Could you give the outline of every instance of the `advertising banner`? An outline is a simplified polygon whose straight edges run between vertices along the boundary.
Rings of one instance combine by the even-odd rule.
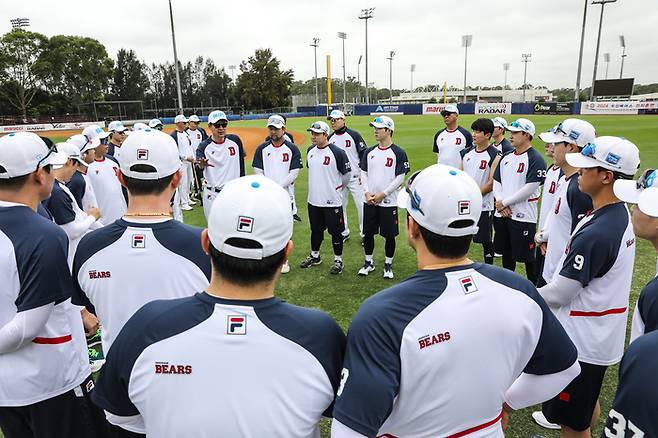
[[[22,125],[0,126],[0,133],[19,132],[34,132],[60,130],[70,130],[83,129],[87,126],[94,124],[104,127],[106,123],[102,122],[75,122],[71,123],[58,123],[36,124]]]
[[[560,114],[571,114],[571,108],[569,103],[565,102],[543,102],[534,104],[533,109],[533,114],[553,114],[551,115]]]
[[[434,104],[423,104],[422,113],[424,115],[440,115],[441,111],[444,109],[447,104],[440,103],[436,103]]]
[[[511,114],[512,107],[512,103],[475,103],[475,114],[490,114],[494,115],[503,114]]]
[[[638,114],[638,110],[651,110],[658,109],[658,101],[600,101],[598,102],[583,102],[581,105],[581,114]]]

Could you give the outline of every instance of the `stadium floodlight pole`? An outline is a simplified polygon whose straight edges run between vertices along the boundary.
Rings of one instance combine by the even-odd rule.
[[[588,3],[589,0],[584,0],[584,7],[582,27],[578,62],[576,83],[574,99],[575,102],[579,102],[580,98],[580,86],[582,65],[583,53],[585,32],[586,22]]]
[[[506,90],[507,86],[507,77],[510,66],[510,63],[505,63],[503,64],[504,76],[504,84],[503,91]]]
[[[315,102],[316,108],[319,104],[319,97],[317,77],[317,48],[321,39],[317,38],[318,37],[312,39],[310,46],[315,48],[314,49],[314,57],[315,73],[314,77],[315,89]]]
[[[231,72],[231,78],[233,82],[234,80],[234,71],[236,70],[237,66],[235,65],[229,65],[228,68]]]
[[[346,103],[346,77],[345,56],[345,45],[346,33],[344,32],[339,32],[337,33],[338,37],[342,40],[342,53],[343,57],[342,59],[343,63],[342,67],[343,73],[343,105],[347,104]]]
[[[410,69],[410,74],[411,78],[410,85],[410,91],[413,92],[413,75],[415,71],[416,68],[416,64],[411,64]]]
[[[610,53],[604,53],[603,58],[604,56],[604,61],[606,64],[605,79],[609,78],[608,77],[608,73],[610,60]]]
[[[525,65],[524,70],[524,75],[523,94],[523,102],[527,101],[526,100],[527,77],[527,64],[532,61],[531,60],[531,53],[524,53],[526,54],[522,54],[522,61]]]
[[[12,26],[12,30],[23,29],[21,28],[30,27],[29,18],[13,18],[15,19],[10,19],[10,22]]]
[[[171,0],[169,0],[169,6],[170,18],[172,37],[173,51],[174,55],[175,71],[177,88],[178,106],[178,113],[183,115],[183,107],[182,94],[179,69],[176,44],[174,26],[172,5],[171,4]]]
[[[623,35],[620,35],[619,37],[622,50],[621,60],[620,77],[618,78],[622,79],[623,76],[624,60],[627,55],[626,54],[626,50],[625,39]]]
[[[467,98],[466,95],[467,68],[467,59],[468,47],[470,47],[472,43],[472,35],[463,35],[462,38],[462,45],[465,49],[465,53],[464,74],[464,82],[463,99],[463,103],[466,103]]]
[[[364,55],[360,55],[358,60],[357,67],[357,79],[358,87],[357,92],[359,104],[361,102],[360,93],[360,89],[361,85],[360,80],[360,64],[362,60],[363,56]]]
[[[392,103],[392,62],[394,58],[395,54],[394,50],[389,52],[389,57],[388,57],[390,70],[389,71],[389,102]]]
[[[606,3],[613,3],[618,0],[593,0],[592,4],[601,4],[601,9],[599,25],[597,41],[596,49],[595,54],[595,59],[593,72],[592,85],[590,91],[590,101],[592,101],[594,97],[594,85],[596,80],[598,63],[599,52],[601,35],[604,9]]]
[[[361,13],[358,18],[365,20],[365,81],[366,87],[365,91],[366,97],[366,104],[369,104],[369,99],[368,84],[369,86],[368,77],[368,20],[372,18],[373,16],[374,7],[370,8],[361,9]]]

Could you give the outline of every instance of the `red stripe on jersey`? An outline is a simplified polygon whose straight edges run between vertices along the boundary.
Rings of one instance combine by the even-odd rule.
[[[244,317],[233,317],[235,318],[230,318],[230,321],[233,322],[244,322]]]
[[[479,425],[449,436],[446,438],[456,438],[464,436],[483,429],[488,427],[496,423],[501,420],[503,415],[503,411],[501,410],[500,414],[494,419],[485,423]]]
[[[72,336],[70,334],[64,336],[49,338],[41,337],[37,337],[32,340],[33,343],[50,345],[61,344],[68,342],[72,340]]]
[[[536,198],[532,198],[528,199],[528,202],[535,202],[539,200],[539,197],[534,197]]]
[[[621,314],[626,313],[627,307],[623,307],[625,308],[620,308],[610,309],[602,311],[581,311],[573,310],[570,312],[570,316],[598,317],[605,316],[611,314]]]

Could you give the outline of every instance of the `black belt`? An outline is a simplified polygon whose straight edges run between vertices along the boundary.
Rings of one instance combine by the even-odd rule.
[[[206,186],[206,189],[210,191],[212,191],[216,193],[220,193],[222,189],[222,187],[214,187]]]

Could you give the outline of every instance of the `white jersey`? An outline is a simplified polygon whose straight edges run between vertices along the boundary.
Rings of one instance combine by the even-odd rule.
[[[561,269],[556,271],[556,275],[579,281],[583,287],[576,297],[568,304],[557,309],[555,313],[577,348],[579,361],[592,364],[606,366],[619,362],[623,353],[630,291],[635,255],[635,239],[629,213],[624,203],[619,202],[600,208],[580,221],[573,234],[567,248],[567,252],[560,261]]]
[[[98,207],[98,203],[90,180],[87,174],[78,170],[73,174],[71,178],[66,184],[66,186],[72,194],[81,210],[85,211],[92,207]]]
[[[409,172],[410,168],[408,159],[405,151],[400,147],[393,143],[389,148],[382,148],[377,145],[371,147],[364,152],[360,166],[361,170],[366,173],[368,190],[372,193],[383,192],[399,175],[403,175]],[[397,189],[384,198],[380,205],[383,207],[397,207],[397,197],[399,189]]]
[[[643,289],[640,293],[635,309],[632,320],[630,343],[639,337],[644,334],[654,331],[658,329],[658,265],[657,268],[657,276],[652,279]]]
[[[544,160],[537,150],[531,147],[525,152],[518,154],[514,151],[503,155],[494,173],[494,180],[501,184],[501,200],[503,200],[519,191],[528,183],[543,182],[545,177],[546,169],[546,165]],[[527,198],[517,203],[512,204],[508,206],[512,212],[512,219],[519,222],[537,223],[537,205],[541,188],[537,186],[537,189]]]
[[[533,285],[514,273],[492,266],[478,263],[444,269],[421,270],[402,282],[367,299],[360,308],[350,325],[342,379],[334,410],[334,418],[354,431],[370,437],[442,437],[466,435],[467,430],[475,436],[504,437],[500,421],[504,394],[521,373],[540,375],[557,373],[567,369],[576,361],[576,349]]]
[[[127,210],[127,202],[121,185],[117,176],[119,169],[119,164],[113,157],[105,156],[103,159],[96,160],[89,165],[87,174],[92,183],[101,214],[100,220],[102,224],[107,225],[122,217]]]
[[[83,305],[96,314],[103,327],[102,340],[103,350],[107,352],[123,326],[134,313],[145,304],[156,299],[168,299],[190,296],[208,287],[211,269],[208,255],[204,254],[200,245],[201,229],[185,225],[177,221],[169,220],[162,222],[131,222],[121,219],[114,223],[86,235],[80,243],[74,260],[73,277],[77,288],[72,299],[75,304]]]
[[[465,149],[461,151],[462,163],[462,168],[476,183],[481,189],[489,180],[491,173],[491,167],[496,158],[500,153],[496,147],[492,144],[486,149],[479,152],[475,146]],[[493,191],[483,195],[482,211],[492,211],[494,208],[494,202]]]
[[[542,276],[546,282],[550,282],[559,266],[560,261],[564,254],[572,233],[578,222],[586,216],[593,209],[591,197],[579,190],[578,183],[578,173],[574,173],[569,178],[561,177],[558,183],[552,208],[548,213],[544,228],[549,233]]]
[[[329,137],[329,141],[345,151],[348,157],[352,171],[352,179],[360,177],[360,163],[361,157],[367,146],[359,133],[351,129],[344,127],[344,128],[333,132]]]
[[[91,179],[90,179],[88,173],[82,174],[86,184],[84,193],[82,197],[81,203],[82,203],[81,207],[83,211],[85,211],[92,207],[98,207],[98,203]]]
[[[255,169],[259,169],[263,171],[263,175],[273,180],[282,186],[287,186],[286,182],[289,180],[290,172],[296,169],[300,169],[303,167],[301,154],[297,146],[288,141],[284,141],[284,143],[278,146],[274,146],[270,140],[258,146],[254,154],[252,165]]]
[[[350,174],[351,170],[350,163],[345,152],[333,144],[329,143],[323,149],[312,145],[307,152],[307,163],[309,183],[308,194],[308,203],[317,207],[337,207],[342,206],[342,199],[341,190],[343,186],[343,175]]]
[[[433,146],[433,150],[437,155],[437,163],[459,168],[461,161],[460,152],[464,149],[472,146],[472,136],[465,128],[458,126],[455,130],[451,131],[446,128],[442,129],[435,134]]]
[[[207,133],[206,135],[204,130],[203,132],[201,127],[193,130],[188,128],[185,132],[187,133],[190,141],[191,147],[191,152],[192,151],[191,155],[194,156],[197,149],[201,142],[207,138]]]
[[[92,396],[95,403],[110,413],[126,416],[137,416],[143,424],[133,431],[160,438],[199,437],[261,437],[320,438],[319,423],[322,416],[330,416],[335,392],[338,386],[345,340],[341,329],[331,317],[317,310],[300,308],[274,298],[249,301],[221,299],[202,292],[191,297],[174,300],[155,301],[142,307],[126,325],[113,346]],[[212,412],[200,410],[201,405],[212,405]]]
[[[184,159],[190,156],[194,156],[194,150],[192,149],[192,145],[190,137],[187,131],[173,131],[171,135],[177,143],[179,155],[180,159]]]
[[[196,155],[197,159],[207,159],[209,164],[204,170],[205,181],[207,186],[218,189],[228,182],[245,175],[244,158],[246,154],[243,147],[242,142],[237,135],[227,134],[223,143],[217,143],[210,138],[203,141],[196,150]]]
[[[543,184],[543,188],[541,198],[541,204],[539,216],[539,225],[538,229],[543,229],[547,218],[553,206],[556,195],[558,183],[563,172],[561,168],[553,164],[547,169],[545,179]]]
[[[4,202],[0,202],[0,275],[4,284],[0,293],[0,328],[12,320],[18,313],[54,303],[54,308],[37,336],[17,350],[0,354],[0,406],[27,406],[62,394],[79,385],[91,374],[84,332],[79,308],[71,304],[70,298],[73,287],[69,269],[66,263],[68,242],[65,233],[58,226],[39,215],[25,205]]]

